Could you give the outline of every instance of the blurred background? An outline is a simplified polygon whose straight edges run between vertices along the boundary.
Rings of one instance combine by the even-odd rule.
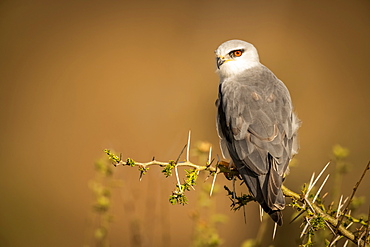
[[[299,132],[301,149],[296,157],[298,161],[285,182],[288,187],[299,192],[302,184],[309,181],[313,171],[319,172],[330,159],[333,145],[340,144],[350,150],[351,172],[345,176],[341,191],[347,197],[369,160],[370,88],[370,1],[364,1],[94,1],[0,1],[0,117],[1,121],[0,176],[0,246],[94,246],[94,225],[98,224],[92,208],[95,198],[88,184],[96,177],[94,162],[104,156],[103,149],[108,148],[138,161],[150,161],[153,156],[162,161],[176,159],[187,139],[188,130],[192,130],[192,143],[195,148],[197,141],[208,141],[214,147],[214,157],[220,154],[215,124],[218,77],[215,73],[214,50],[224,41],[237,38],[253,43],[259,51],[261,62],[271,69],[289,88],[296,111],[303,124]],[[194,238],[194,213],[199,211],[198,190],[190,192],[189,206],[169,205],[168,198],[177,183],[173,177],[165,179],[160,168],[152,168],[140,183],[137,168],[116,167],[112,178],[120,182],[120,186],[112,189],[110,213],[114,216],[109,228],[109,240],[112,246],[190,246]],[[221,186],[232,184],[220,175],[216,182],[221,189],[214,195],[212,212],[224,215],[227,220],[216,227],[224,246],[240,246],[247,239],[255,238],[260,224],[257,204],[250,204],[246,210],[246,224],[243,211],[230,211],[230,202]],[[300,221],[289,225],[292,208],[285,210],[285,225],[279,229],[274,243],[271,238],[273,223],[269,220],[265,242],[277,246],[298,246]],[[368,176],[356,195],[368,197],[363,208],[367,213],[370,197]],[[197,182],[202,186],[204,178]],[[245,190],[237,186],[238,192]],[[323,190],[330,191],[329,185]]]

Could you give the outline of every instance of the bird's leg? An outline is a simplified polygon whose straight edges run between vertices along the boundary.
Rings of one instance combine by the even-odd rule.
[[[222,166],[226,168],[229,171],[223,171],[223,173],[226,179],[231,180],[235,178],[233,177],[238,176],[235,174],[238,174],[238,171],[233,161],[228,162],[226,161],[219,161],[218,164],[218,166]]]
[[[232,199],[232,205],[235,206],[236,204],[236,200],[235,202],[236,196],[236,192],[235,187],[236,177],[238,177],[234,174],[230,172],[224,172],[225,177],[229,180],[232,180],[232,196],[231,201]],[[217,164],[225,167],[229,170],[232,171],[237,169],[233,161],[228,162],[224,161],[221,161]]]
[[[236,179],[234,175],[232,183],[233,187],[233,193],[232,195],[233,203],[236,198],[236,194],[235,185]]]

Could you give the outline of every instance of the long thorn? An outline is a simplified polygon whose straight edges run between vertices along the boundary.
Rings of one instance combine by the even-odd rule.
[[[217,171],[214,175],[214,178],[213,179],[211,188],[210,193],[210,198],[212,195],[213,191],[216,179],[217,173]]]
[[[348,239],[347,239],[344,244],[343,247],[346,247],[349,241]]]
[[[277,229],[277,224],[275,221],[273,234],[272,240],[273,239],[274,241],[276,233]]]
[[[339,235],[338,236],[337,235],[331,243],[330,243],[329,247],[331,247],[343,236]]]
[[[313,212],[315,213],[315,211],[311,204],[311,202],[307,199],[304,198],[304,200],[310,208],[312,211]]]
[[[260,222],[262,222],[263,218],[263,210],[260,204],[259,207],[259,212],[260,218]]]
[[[328,174],[324,181],[317,192],[312,202],[313,203],[314,203],[322,189],[330,175],[331,174]]]
[[[322,170],[313,183],[309,189],[308,187],[307,195],[313,187],[314,187],[318,180],[326,169],[330,163],[330,160]]]
[[[305,232],[310,224],[309,221],[309,219],[308,221],[306,217],[306,220],[307,222],[304,228],[301,233],[300,238],[302,238],[305,233]]]
[[[346,198],[342,204],[343,207],[344,205],[347,201],[349,198],[350,197],[346,197]]]
[[[191,131],[190,129],[189,131],[188,137],[187,150],[186,157],[186,161],[189,161],[189,157],[190,147]]]
[[[182,192],[182,190],[180,182],[178,173],[177,166],[175,166],[175,172],[178,185],[180,192]]]
[[[208,160],[207,159],[207,164],[210,164],[211,163],[212,151],[212,146],[210,146]]]
[[[337,211],[336,216],[337,219],[338,217],[342,206],[341,202],[342,204],[343,195],[341,195],[339,202]]]
[[[332,228],[329,223],[325,220],[324,221],[325,223],[329,229],[333,234],[335,234],[334,230]]]
[[[312,187],[313,180],[315,176],[315,172],[313,172],[309,183],[308,186],[307,191],[305,197],[308,198],[309,193]]]
[[[352,222],[350,222],[346,228],[347,229],[354,223]]]
[[[303,210],[293,218],[289,223],[290,224],[300,217],[300,216],[307,211]]]

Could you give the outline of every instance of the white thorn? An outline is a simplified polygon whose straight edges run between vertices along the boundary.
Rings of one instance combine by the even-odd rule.
[[[263,210],[260,204],[259,207],[260,220],[262,223],[263,217]]]
[[[209,155],[208,160],[208,164],[210,164],[212,155],[212,146],[210,146]]]
[[[352,222],[349,224],[348,225],[346,228],[347,229],[354,223]]]
[[[337,213],[336,214],[336,218],[340,217],[339,216],[339,213],[341,209],[342,205],[341,203],[343,198],[343,195],[341,195],[338,206]]]
[[[348,239],[347,239],[343,246],[344,247],[346,247],[349,241]]]
[[[348,197],[346,197],[346,198],[342,204],[342,206],[344,206],[348,199]]]
[[[324,221],[325,223],[329,229],[333,234],[334,236],[335,234],[335,233],[331,226],[330,225],[325,219]]]
[[[312,202],[313,203],[314,203],[322,189],[330,175],[331,174],[328,174],[324,181],[317,192]]]
[[[315,172],[313,172],[309,183],[305,197],[308,198],[309,193],[312,187],[312,183],[315,176]]]
[[[308,194],[313,187],[314,187],[318,180],[326,169],[330,163],[330,160],[322,170],[311,186],[308,190],[307,193]]]
[[[301,235],[300,236],[301,239],[305,233],[305,232],[309,225],[309,221],[308,220],[303,230],[302,231]],[[306,218],[306,220],[307,220],[307,219]]]
[[[306,199],[304,199],[308,206],[311,208],[312,212],[316,212],[315,211],[311,204],[309,200],[305,198]]]
[[[272,240],[273,239],[274,241],[276,233],[277,229],[277,224],[275,221],[273,234]]]
[[[338,236],[330,243],[329,247],[333,246],[340,238],[340,236]]]
[[[213,192],[214,186],[216,180],[217,172],[216,172],[214,176],[212,184],[210,193],[210,197],[211,197]]]
[[[186,161],[189,161],[189,157],[190,147],[191,131],[192,130],[189,130],[188,137],[187,150],[186,157]]]
[[[367,235],[367,231],[363,231],[360,236],[359,235],[357,242],[357,244],[359,247],[361,242],[364,244],[366,244],[366,241],[365,243],[362,241],[362,237],[363,238],[366,233]],[[364,246],[366,245],[361,245]]]
[[[180,192],[181,194],[182,192],[182,190],[179,178],[177,167],[177,164],[175,167],[175,172],[178,185]]]

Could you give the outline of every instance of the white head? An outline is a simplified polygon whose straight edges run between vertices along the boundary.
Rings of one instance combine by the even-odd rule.
[[[259,65],[260,64],[258,54],[256,48],[251,44],[247,42],[240,40],[230,40],[220,45],[215,52],[216,53],[217,73],[222,77],[226,77],[236,75],[243,71]]]

